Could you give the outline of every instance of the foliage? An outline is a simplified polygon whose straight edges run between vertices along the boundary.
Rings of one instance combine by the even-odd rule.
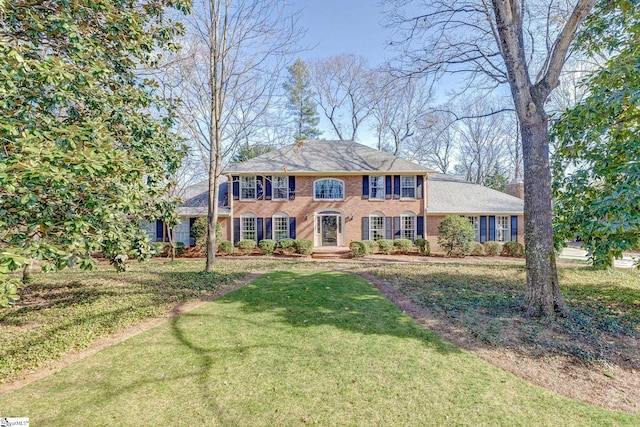
[[[609,59],[603,67],[590,75],[584,84],[589,94],[579,104],[563,113],[552,127],[557,148],[553,163],[554,185],[554,201],[556,246],[562,246],[566,240],[580,239],[583,248],[589,252],[590,260],[595,268],[609,268],[613,266],[613,259],[622,257],[623,251],[632,249],[640,243],[640,193],[638,183],[640,179],[640,145],[638,139],[640,124],[640,36],[640,8],[637,2],[618,0],[600,3],[595,14],[589,19],[581,37],[581,47],[589,53],[607,55]]]
[[[467,218],[455,215],[451,215],[445,217],[440,223],[438,229],[438,243],[446,252],[447,256],[458,256],[463,257],[471,252],[472,247],[475,237],[475,231],[473,226]]]
[[[198,217],[191,226],[191,235],[195,240],[196,246],[202,248],[206,248],[207,240],[208,225],[208,221],[207,217]],[[218,221],[216,224],[216,241],[221,241],[223,232],[221,223]]]
[[[284,253],[291,253],[295,251],[295,240],[290,238],[283,238],[285,239],[281,239],[278,243],[278,246],[282,249]]]
[[[501,255],[508,257],[515,257],[520,258],[524,257],[524,248],[522,244],[518,242],[513,241],[511,242],[507,242],[502,246],[502,250]]]
[[[246,239],[242,239],[237,243],[237,247],[243,251],[245,255],[249,254],[255,249],[257,244],[254,240]]]
[[[153,256],[156,257],[166,256],[169,254],[169,250],[170,244],[165,242],[153,242],[152,246],[153,250]]]
[[[474,241],[471,245],[470,255],[475,256],[481,256],[485,255],[484,247],[481,243],[477,242]]]
[[[288,67],[289,77],[283,86],[287,93],[287,108],[291,113],[295,129],[295,140],[314,139],[319,137],[321,133],[318,128],[319,119],[314,98],[315,94],[311,86],[311,80],[309,71],[304,61],[298,58],[292,65]]]
[[[413,243],[411,240],[400,238],[402,239],[397,239],[393,240],[393,246],[400,252],[405,254],[410,252],[413,248]]]
[[[350,242],[349,247],[351,252],[351,256],[355,258],[358,257],[363,257],[369,254],[369,248],[367,244],[362,241],[354,241]]]
[[[393,251],[394,246],[393,245],[393,241],[388,239],[378,239],[377,242],[379,250],[382,254],[388,255],[392,253]]]
[[[429,241],[423,238],[419,238],[414,241],[415,246],[418,248],[420,254],[428,256],[429,254],[430,256],[430,245]]]
[[[218,251],[223,254],[226,255],[232,255],[234,250],[234,247],[232,242],[225,240],[224,241],[220,241],[218,244]]]
[[[376,240],[363,240],[362,242],[367,246],[369,255],[370,254],[374,254],[378,253],[379,249],[379,248],[378,244]]]
[[[484,244],[484,251],[487,256],[497,256],[501,254],[502,250],[502,244],[498,242],[493,241],[489,241],[485,243]]]
[[[267,153],[273,150],[273,147],[267,145],[259,144],[254,144],[252,145],[244,145],[239,147],[231,159],[230,163],[241,163]]]
[[[175,255],[178,256],[183,256],[185,251],[185,244],[182,242],[177,242],[174,244],[175,248]]]
[[[487,187],[501,192],[505,192],[507,184],[509,180],[507,176],[503,173],[498,165],[495,165],[493,170],[490,174],[486,176],[484,184]]]
[[[295,248],[297,253],[306,256],[310,256],[313,252],[313,242],[307,239],[298,239],[296,240],[295,241]]]
[[[121,271],[130,257],[146,260],[152,253],[146,233],[139,228],[140,220],[175,217],[175,201],[165,199],[166,188],[180,161],[182,148],[172,130],[171,106],[155,93],[155,83],[148,73],[139,75],[138,68],[154,68],[162,51],[173,47],[171,40],[181,29],[180,25],[163,18],[165,9],[174,6],[183,10],[188,4],[172,0],[119,1],[99,0],[88,2],[73,0],[69,2],[8,2],[2,9],[0,32],[0,135],[0,247],[20,247],[25,257],[40,260],[44,270],[61,269],[67,266],[93,267],[92,253],[101,252]]]
[[[259,246],[260,250],[263,255],[272,255],[274,252],[277,243],[275,240],[269,239],[264,239],[259,242]]]
[[[19,252],[14,250],[12,251],[7,250],[5,251],[0,251],[0,308],[8,308],[20,299],[18,293],[20,285],[17,279],[9,279],[9,273],[16,270],[24,265],[27,261]]]

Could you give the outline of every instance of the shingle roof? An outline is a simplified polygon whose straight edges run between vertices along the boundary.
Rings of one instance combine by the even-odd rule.
[[[182,216],[200,216],[207,215],[208,211],[208,179],[185,188],[182,195],[183,203],[177,209],[178,214]],[[219,194],[219,214],[223,216],[230,216],[230,208],[227,207],[228,203],[228,183],[226,177],[220,175]]]
[[[358,173],[366,172],[395,173],[427,173],[433,171],[425,167],[387,153],[350,141],[305,140],[295,144],[277,149],[244,162],[231,165],[224,170],[224,174],[237,173],[268,174],[284,173],[305,175],[315,174]]]
[[[429,176],[428,181],[428,201],[427,214],[472,214],[491,213],[522,214],[524,209],[524,201],[516,197],[476,184],[471,183],[455,176],[437,173]]]

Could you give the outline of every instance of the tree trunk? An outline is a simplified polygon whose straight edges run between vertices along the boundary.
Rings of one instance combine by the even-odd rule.
[[[553,317],[557,314],[564,314],[565,310],[559,287],[553,241],[552,218],[551,176],[549,164],[549,142],[547,117],[544,112],[539,111],[520,121],[523,147],[524,179],[525,194],[524,209],[524,236],[526,247],[526,287],[523,308],[526,317]]]

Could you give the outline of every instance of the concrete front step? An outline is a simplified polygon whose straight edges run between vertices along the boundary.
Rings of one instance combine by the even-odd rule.
[[[312,254],[312,258],[322,259],[333,258],[350,258],[350,250],[345,247],[322,247],[320,248],[315,248]]]

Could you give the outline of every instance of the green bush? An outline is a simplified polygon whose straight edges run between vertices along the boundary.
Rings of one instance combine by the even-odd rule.
[[[283,239],[278,242],[278,246],[282,249],[284,253],[290,253],[294,252],[295,248],[295,240],[290,238],[286,238],[284,239]]]
[[[232,242],[225,240],[218,242],[218,250],[221,254],[226,255],[232,255],[233,253],[234,247],[232,243]]]
[[[243,239],[238,242],[237,247],[243,251],[245,255],[247,255],[251,253],[256,246],[256,242],[253,240],[247,239]]]
[[[471,250],[470,255],[475,256],[483,256],[485,255],[484,251],[484,247],[481,243],[477,242],[474,241],[471,245]]]
[[[401,239],[397,239],[393,240],[393,244],[396,249],[400,252],[405,254],[410,252],[413,248],[413,243],[412,241],[408,239],[400,238]]]
[[[208,227],[208,217],[198,217],[191,226],[191,235],[195,240],[195,245],[201,248],[206,248],[207,239]],[[216,224],[216,241],[218,242],[222,240],[222,227],[219,221]]]
[[[378,239],[377,242],[378,248],[381,253],[387,255],[392,253],[393,251],[393,242],[392,240],[384,239]]]
[[[523,245],[518,242],[507,242],[503,245],[501,255],[508,257],[515,257],[520,258],[524,257],[524,249]]]
[[[418,248],[420,254],[429,256],[430,252],[430,245],[428,240],[421,238],[419,238],[414,241],[415,246]]]
[[[153,256],[158,257],[163,256],[167,256],[169,253],[170,245],[169,243],[161,242],[153,242],[153,252],[154,250]]]
[[[456,215],[448,215],[440,223],[438,228],[439,232],[438,237],[438,245],[443,248],[448,256],[458,256],[463,257],[471,253],[472,247],[475,237],[475,231],[470,221],[464,217]]]
[[[302,255],[306,256],[310,256],[313,252],[313,242],[307,239],[297,239],[299,240],[295,240],[295,246],[296,252]]]
[[[499,256],[502,250],[502,246],[503,245],[498,242],[493,241],[489,241],[484,244],[484,250],[486,255],[489,256]]]
[[[373,240],[363,240],[362,243],[363,243],[367,246],[368,250],[368,254],[373,254],[378,253],[379,249],[377,241]]]
[[[175,245],[175,255],[178,256],[183,256],[185,251],[185,244],[182,242],[176,242]]]
[[[365,256],[369,254],[369,248],[367,244],[362,241],[352,241],[349,245],[352,257],[361,257]]]
[[[268,239],[264,239],[259,242],[259,246],[260,250],[263,255],[272,255],[274,252],[277,242],[274,240]]]

